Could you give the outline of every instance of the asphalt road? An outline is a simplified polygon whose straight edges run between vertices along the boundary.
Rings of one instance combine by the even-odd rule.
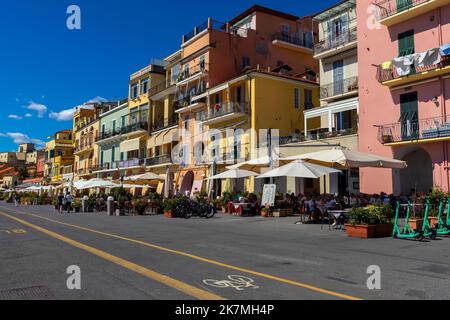
[[[361,240],[348,238],[344,231],[323,229],[318,225],[296,225],[297,218],[266,219],[259,217],[235,217],[221,214],[210,220],[195,218],[188,220],[166,218],[162,216],[128,217],[109,217],[102,213],[59,215],[50,207],[17,207],[1,202],[0,207],[0,299],[153,299],[162,300],[223,299],[248,300],[371,299],[450,299],[450,238],[426,242],[386,239]],[[381,290],[367,289],[367,268],[373,265],[381,267]],[[68,290],[66,282],[69,276],[66,271],[69,266],[78,266],[81,271],[81,290]]]

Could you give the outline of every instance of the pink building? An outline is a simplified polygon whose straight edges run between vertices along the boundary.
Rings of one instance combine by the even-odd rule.
[[[426,192],[434,187],[450,192],[450,76],[449,49],[446,45],[450,43],[450,0],[357,0],[358,26],[359,95],[360,103],[359,150],[406,161],[409,168],[404,170],[364,169],[360,172],[361,193],[409,193],[413,188],[419,192]]]

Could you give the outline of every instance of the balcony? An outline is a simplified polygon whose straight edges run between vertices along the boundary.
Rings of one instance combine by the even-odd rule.
[[[380,143],[387,146],[392,145],[414,143],[422,143],[440,141],[450,140],[450,116],[445,117],[438,117],[412,121],[407,121],[399,122],[387,125],[382,125],[378,127],[379,129],[378,138]]]
[[[94,147],[94,144],[89,142],[85,144],[84,143],[77,145],[76,146],[74,152],[75,156],[76,155],[92,151]]]
[[[176,86],[171,83],[167,80],[164,81],[150,88],[148,92],[149,96],[149,98],[155,101],[163,101],[168,95],[173,94],[176,92]]]
[[[126,126],[121,128],[120,131],[122,135],[130,135],[135,133],[148,132],[149,128],[149,123],[147,122],[137,122],[137,123]]]
[[[162,155],[160,156],[154,156],[156,157],[146,159],[146,163],[144,164],[148,167],[159,166],[170,164],[172,163],[171,155]]]
[[[136,158],[127,160],[121,161],[117,161],[110,164],[110,169],[119,169],[117,170],[125,169],[136,168],[141,167],[145,165],[146,159],[143,159]]]
[[[357,47],[357,28],[356,26],[349,29],[338,36],[334,36],[330,37],[328,35],[324,35],[325,39],[321,41],[314,46],[314,57],[317,59],[322,59],[348,50]]]
[[[179,75],[176,81],[178,87],[186,84],[192,81],[197,80],[203,76],[207,75],[209,71],[209,64],[205,62],[201,62],[201,63],[195,65],[188,68],[182,70]]]
[[[220,122],[232,120],[249,114],[250,110],[249,102],[225,102],[227,103],[218,104],[211,107],[210,108],[207,114],[205,114],[203,122],[207,125],[215,124]]]
[[[391,88],[437,77],[450,73],[450,56],[444,56],[437,60],[419,64],[416,62],[410,66],[409,72],[403,69],[402,70],[398,69],[394,66],[394,60],[382,64],[377,67],[377,78],[380,83]],[[412,60],[417,61],[417,58],[424,53],[415,54]],[[435,63],[436,61],[440,61],[439,63]],[[439,50],[437,47],[435,50]]]
[[[312,33],[310,39],[306,38],[304,32],[289,34],[281,33],[277,33],[272,36],[272,42],[273,44],[281,47],[295,50],[301,52],[308,53],[312,53],[314,48],[312,38],[313,40]]]
[[[315,141],[326,140],[330,139],[341,138],[356,135],[358,132],[358,128],[350,128],[339,130],[334,130],[330,132],[328,129],[321,129],[308,132],[306,135],[302,134],[297,134],[289,136],[280,137],[280,145],[286,145],[296,143],[301,143]]]
[[[331,83],[320,87],[320,99],[326,101],[330,101],[337,98],[342,98],[357,94],[358,92],[358,76],[352,77]]]
[[[123,133],[122,132],[120,128],[116,128],[115,130],[107,130],[103,132],[102,132],[96,137],[95,141],[97,142],[101,142],[104,140],[110,139],[114,137],[119,136]]]
[[[389,27],[394,25],[411,19],[438,8],[449,4],[448,0],[379,0],[374,3],[378,9],[378,21],[382,24]]]
[[[179,120],[178,113],[175,117],[168,122],[167,123],[162,119],[158,121],[155,121],[154,126],[153,124],[152,129],[149,133],[154,134],[160,131],[164,131],[165,130],[179,125]]]
[[[78,169],[77,172],[78,176],[84,176],[93,174],[96,170],[97,172],[99,167],[90,166],[90,167]]]

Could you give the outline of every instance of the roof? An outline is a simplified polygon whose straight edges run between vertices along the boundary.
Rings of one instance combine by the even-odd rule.
[[[313,19],[317,21],[320,21],[327,20],[329,17],[334,16],[352,7],[356,7],[356,0],[342,0],[332,6],[325,9],[314,15],[313,14]]]
[[[299,17],[279,11],[265,7],[259,5],[255,5],[240,14],[228,22],[231,26],[242,20],[248,16],[256,12],[266,13],[267,14],[295,21],[299,19]]]

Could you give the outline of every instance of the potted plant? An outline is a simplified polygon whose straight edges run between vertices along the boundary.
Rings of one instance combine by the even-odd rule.
[[[377,206],[370,206],[368,207],[371,223],[376,225],[375,236],[377,238],[381,238],[388,237],[392,236],[393,230],[393,213],[391,205],[379,205]]]
[[[148,197],[149,201],[148,206],[150,207],[152,215],[153,214],[160,214],[163,206],[163,199],[161,195],[157,193],[150,193]]]
[[[261,211],[261,216],[266,218],[270,216],[270,208],[264,207]]]
[[[81,201],[78,199],[74,199],[74,203],[73,201],[72,206],[75,212],[78,213],[81,211],[82,205]]]
[[[443,192],[438,189],[433,189],[431,193],[428,195],[429,205],[430,203],[429,212],[429,219],[430,225],[433,229],[439,222],[438,218],[440,211],[441,201],[446,198],[447,198],[447,195]]]
[[[352,219],[351,222],[345,225],[346,231],[349,237],[364,238],[371,238],[375,237],[376,225],[371,224],[369,210],[365,208],[355,208],[351,211],[351,215]]]
[[[181,200],[180,198],[168,198],[163,201],[164,215],[165,217],[170,218],[174,218],[174,212],[178,206],[180,204]]]
[[[148,201],[146,201],[142,199],[136,199],[133,204],[137,214],[140,215],[144,215],[148,207]]]
[[[115,212],[116,216],[121,216],[125,214],[125,204],[128,198],[128,195],[125,189],[121,187],[117,188],[112,189],[111,194],[114,198],[116,202]]]
[[[90,195],[87,203],[88,207],[88,212],[93,212],[96,205],[96,199],[94,195],[91,195],[91,197]]]

